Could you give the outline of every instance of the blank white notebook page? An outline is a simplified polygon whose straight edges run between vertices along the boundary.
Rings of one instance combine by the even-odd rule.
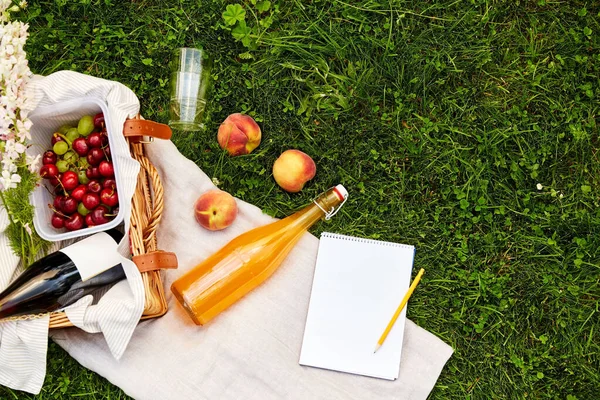
[[[398,378],[406,312],[406,306],[381,348],[374,354],[377,342],[409,287],[415,251],[413,246],[358,238],[328,233],[323,233],[320,241],[301,353],[299,363],[303,365],[393,380]]]

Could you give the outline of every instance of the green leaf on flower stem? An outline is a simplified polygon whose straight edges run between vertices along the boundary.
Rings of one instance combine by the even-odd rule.
[[[142,58],[142,63],[147,66],[151,66],[153,63],[153,59],[151,58],[144,58],[143,60]]]
[[[226,6],[226,10],[222,13],[222,17],[224,21],[227,25],[233,26],[238,22],[244,22],[246,12],[243,7],[239,4],[231,4]]]
[[[232,31],[232,35],[236,40],[241,41],[245,45],[243,46],[248,46],[250,41],[249,35],[251,31],[251,30],[248,26],[247,28],[246,22],[243,20],[241,20]]]
[[[586,194],[591,192],[591,186],[587,185],[582,185],[581,187],[581,191]]]
[[[271,3],[269,0],[266,0],[258,2],[256,6],[258,11],[262,13],[267,11],[270,9]]]
[[[9,245],[15,254],[20,257],[25,266],[29,266],[34,260],[36,255],[41,252],[45,254],[50,245],[37,234],[33,228],[33,223],[34,207],[29,201],[30,195],[33,191],[37,183],[38,176],[23,166],[19,166],[17,172],[21,177],[21,181],[16,188],[8,189],[0,194],[0,207],[4,207],[8,214],[10,221],[4,232],[9,241]],[[27,231],[26,225],[32,231],[31,236]]]

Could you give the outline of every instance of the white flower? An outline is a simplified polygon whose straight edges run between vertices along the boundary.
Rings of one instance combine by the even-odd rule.
[[[3,189],[4,190],[17,187],[17,183],[21,183],[21,176],[17,174],[12,174],[4,169],[0,178],[0,184],[2,185]]]
[[[38,155],[34,157],[29,155],[26,156],[27,164],[29,171],[33,173],[36,173],[38,169],[40,160],[42,156],[38,154]]]
[[[37,169],[40,157],[30,157],[25,154],[30,140],[32,123],[27,117],[27,110],[31,109],[32,97],[26,93],[26,88],[32,74],[29,68],[24,48],[28,35],[28,25],[17,21],[9,21],[10,12],[24,7],[27,2],[21,1],[18,6],[13,4],[13,0],[0,0],[0,44],[0,157],[1,161],[0,184],[0,190],[6,190],[15,187],[22,179],[17,173],[20,167],[26,167],[33,172]]]
[[[540,191],[543,189],[543,185],[540,183],[539,182],[536,186],[537,190],[541,190]]]

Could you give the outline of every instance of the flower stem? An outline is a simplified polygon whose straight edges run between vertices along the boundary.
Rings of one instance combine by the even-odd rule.
[[[1,190],[0,193],[0,199],[1,199],[5,209],[7,212],[8,217],[11,224],[15,224],[15,223],[11,215],[10,210],[9,210],[5,199],[4,194]]]

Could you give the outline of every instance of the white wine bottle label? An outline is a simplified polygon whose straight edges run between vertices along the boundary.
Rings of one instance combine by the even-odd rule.
[[[61,252],[69,257],[75,265],[83,282],[121,263],[122,258],[117,250],[118,245],[112,237],[108,233],[101,232],[60,250]]]

